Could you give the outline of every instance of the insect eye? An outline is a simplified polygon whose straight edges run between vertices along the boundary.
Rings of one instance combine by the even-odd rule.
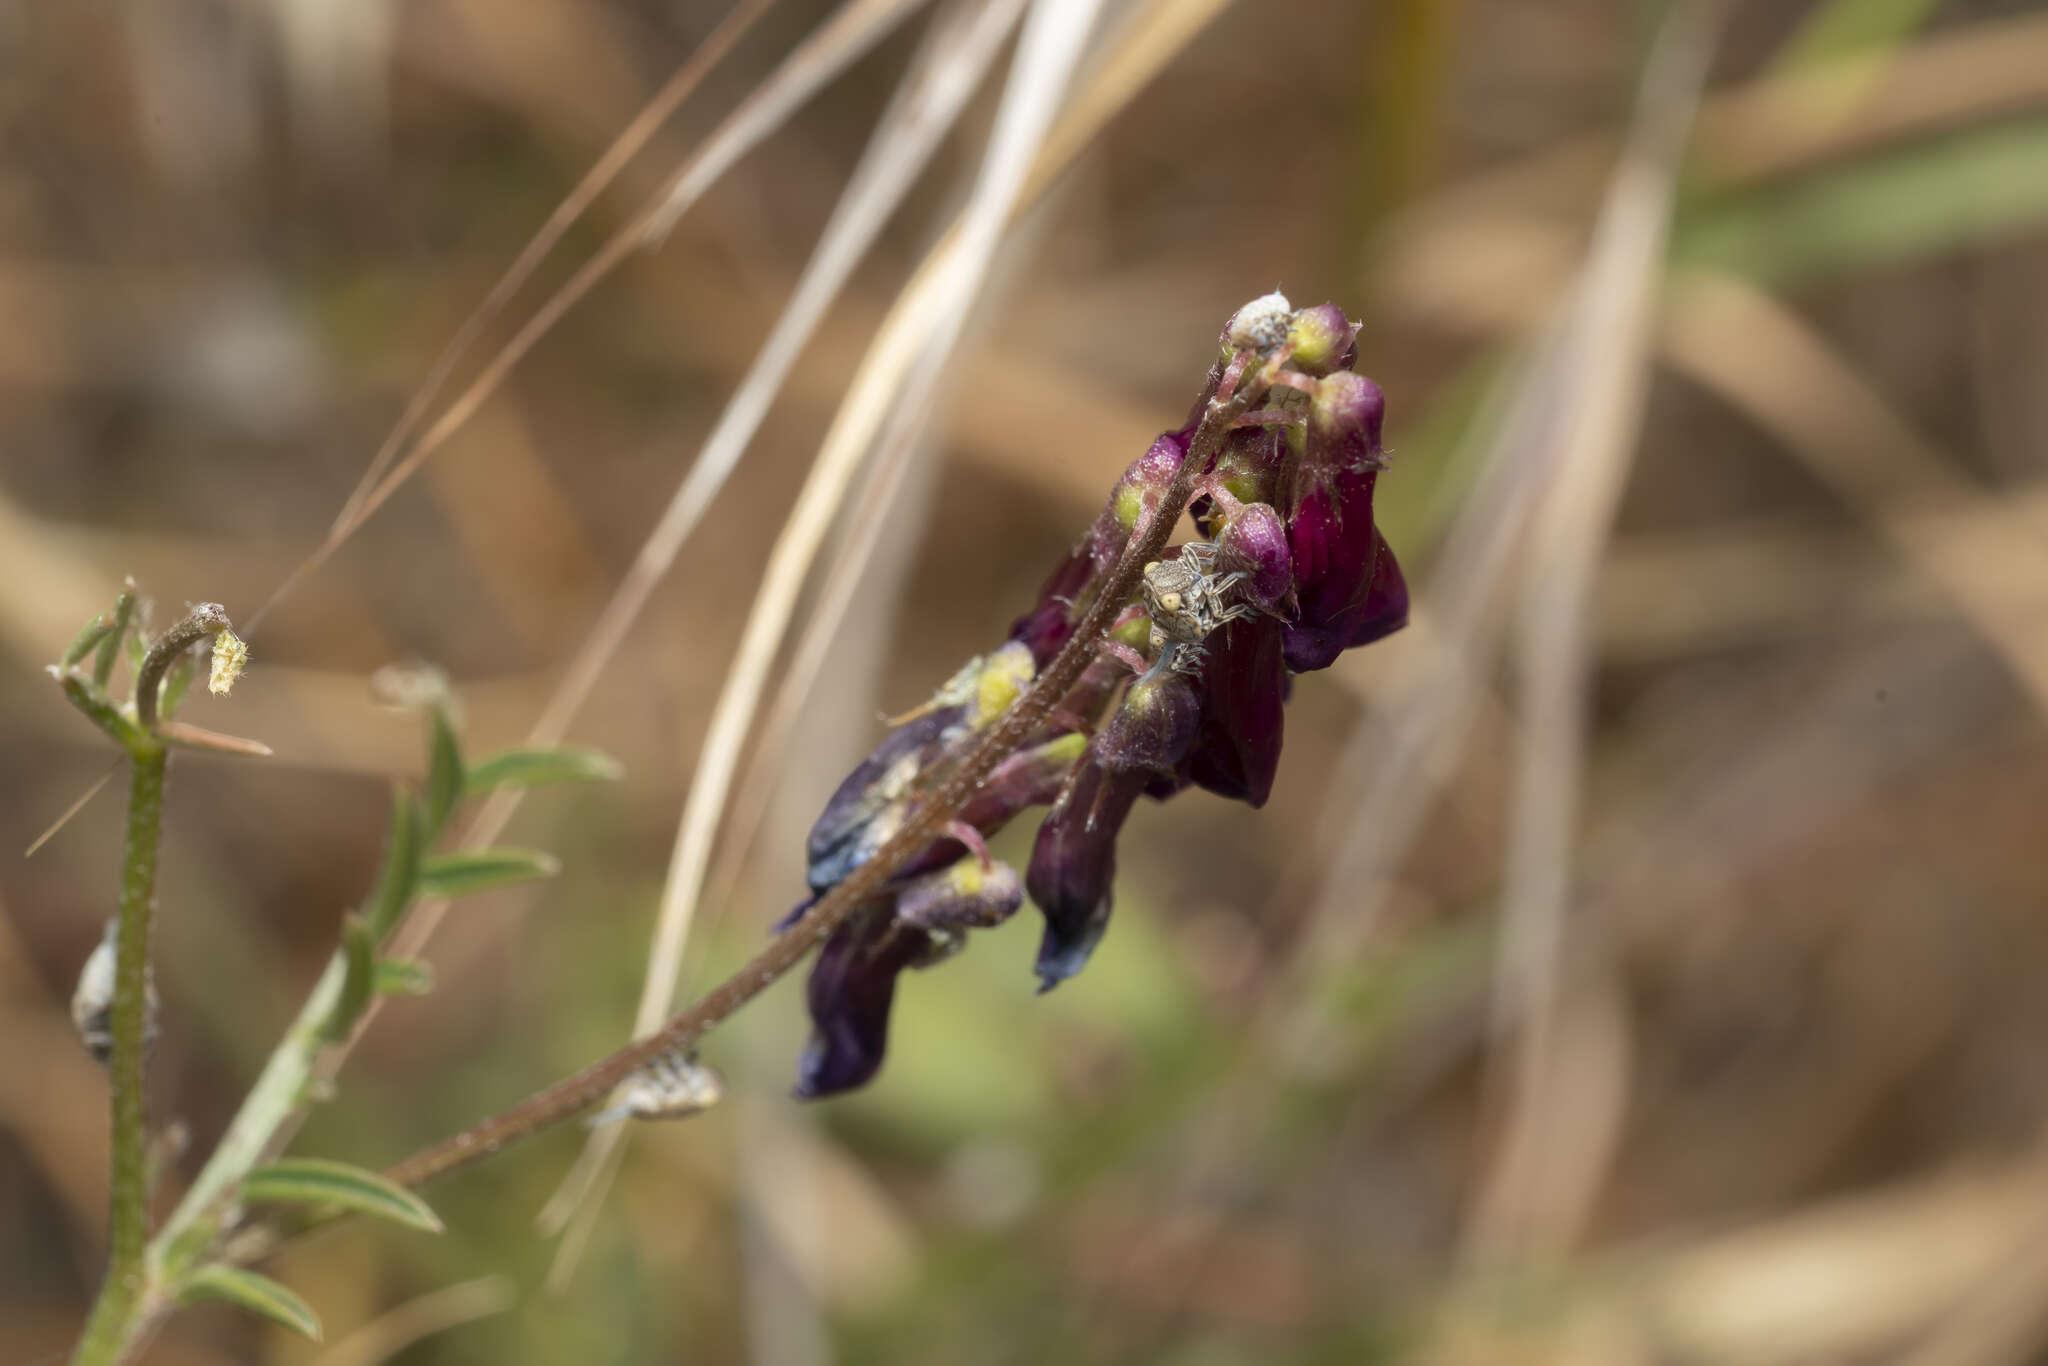
[[[1168,592],[1160,595],[1159,601],[1162,609],[1168,612],[1176,612],[1180,610],[1182,605],[1182,595],[1177,592]]]

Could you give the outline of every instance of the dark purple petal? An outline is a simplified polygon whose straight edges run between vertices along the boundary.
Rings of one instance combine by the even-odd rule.
[[[1299,674],[1327,667],[1346,649],[1379,640],[1406,625],[1409,605],[1407,587],[1391,549],[1375,530],[1373,557],[1365,580],[1352,601],[1332,612],[1320,613],[1312,620],[1305,608],[1299,621],[1288,625],[1284,633],[1286,667]]]
[[[873,1077],[883,1061],[896,979],[901,970],[924,960],[932,950],[932,938],[922,930],[896,920],[887,901],[871,905],[841,925],[826,939],[807,981],[807,1000],[814,1029],[800,1060],[796,1096],[807,1099],[823,1097],[860,1086]]]
[[[1379,441],[1385,401],[1376,385],[1360,376],[1342,371],[1321,381],[1310,411],[1299,502],[1288,528],[1299,610],[1287,633],[1287,663],[1298,672],[1327,666],[1359,630],[1362,617],[1382,617],[1384,604],[1374,602],[1383,542],[1373,523],[1372,499],[1382,455]]]
[[[963,722],[966,709],[957,706],[935,709],[899,725],[843,780],[812,827],[806,845],[809,886],[819,893],[836,884],[873,854],[898,829],[905,813],[903,799],[920,770],[941,752],[951,730]]]
[[[992,927],[1003,922],[1020,907],[1025,892],[1015,869],[997,860],[984,868],[977,858],[969,856],[944,869],[916,879],[904,887],[896,899],[896,917],[923,930],[940,933]]]
[[[1409,611],[1409,595],[1406,583],[1390,545],[1380,538],[1376,550],[1374,569],[1365,592],[1347,613],[1350,623],[1347,647],[1370,645],[1407,625]]]
[[[1093,532],[1053,571],[1042,588],[1037,605],[1013,623],[1009,639],[1021,642],[1030,649],[1035,666],[1042,670],[1071,636],[1073,624],[1097,571]]]
[[[1111,774],[1091,755],[1078,767],[1070,784],[1040,828],[1025,876],[1031,899],[1045,916],[1046,926],[1034,967],[1044,992],[1081,970],[1104,932],[1111,912],[1117,834],[1148,779],[1144,773]]]
[[[1286,680],[1282,648],[1282,622],[1261,616],[1235,620],[1208,636],[1208,659],[1202,674],[1201,728],[1189,757],[1189,774],[1194,783],[1219,795],[1260,807],[1267,800],[1277,771],[1283,736],[1283,708]]]

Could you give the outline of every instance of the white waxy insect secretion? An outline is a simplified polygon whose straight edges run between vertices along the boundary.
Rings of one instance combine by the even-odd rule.
[[[593,1128],[624,1119],[679,1119],[699,1114],[721,1101],[725,1089],[723,1077],[715,1069],[699,1063],[685,1051],[679,1050],[657,1057],[621,1084],[614,1104],[592,1116],[587,1125]]]

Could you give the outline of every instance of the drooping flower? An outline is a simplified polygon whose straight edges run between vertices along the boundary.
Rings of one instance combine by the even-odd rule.
[[[1278,294],[1252,301],[1230,319],[1189,421],[1158,438],[1122,473],[1100,513],[996,651],[970,664],[888,734],[829,799],[806,845],[813,901],[872,856],[1067,643],[1131,539],[1163,514],[1162,501],[1241,348],[1284,371],[1256,411],[1243,414],[1197,479],[1192,513],[1206,541],[1168,552],[1177,562],[1147,571],[1153,594],[1124,604],[1096,658],[1039,731],[1000,763],[945,832],[899,869],[875,898],[826,937],[806,994],[815,1030],[801,1065],[798,1094],[819,1097],[866,1083],[882,1063],[897,977],[957,952],[970,932],[1007,919],[1027,891],[1046,921],[1034,968],[1044,991],[1080,971],[1105,933],[1114,901],[1115,842],[1141,795],[1164,800],[1191,784],[1258,807],[1269,798],[1278,768],[1290,675],[1326,667],[1345,649],[1380,638],[1406,623],[1407,587],[1372,515],[1385,399],[1373,382],[1353,373],[1357,329],[1334,304],[1296,311]],[[1023,878],[988,856],[983,840],[1029,807],[1050,803]]]

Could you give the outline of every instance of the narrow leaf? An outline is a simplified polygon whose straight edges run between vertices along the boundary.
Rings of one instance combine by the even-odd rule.
[[[402,788],[394,788],[391,819],[382,867],[365,916],[376,941],[381,942],[397,924],[415,895],[420,869],[422,839],[419,806],[415,798]]]
[[[477,893],[555,875],[560,867],[558,860],[546,853],[518,848],[501,847],[474,852],[456,852],[429,857],[421,866],[419,884],[421,894],[449,898]]]
[[[130,639],[137,602],[133,579],[127,581],[116,600],[113,612],[113,624],[108,634],[101,639],[96,652],[93,670],[94,686],[104,691],[108,686],[123,642]]]
[[[416,959],[382,959],[374,965],[374,989],[379,996],[398,995],[421,996],[428,994],[434,986],[433,971],[428,963]]]
[[[436,705],[430,709],[429,765],[423,798],[422,827],[426,843],[432,843],[438,836],[463,788],[463,763],[458,742],[446,705]]]
[[[338,1041],[347,1037],[368,1004],[373,989],[376,966],[375,955],[375,937],[368,923],[362,916],[351,913],[343,921],[340,950],[345,961],[345,977],[334,1008],[323,1026],[323,1036],[330,1041]]]
[[[231,1303],[283,1325],[314,1341],[321,1340],[321,1328],[317,1316],[301,1298],[277,1282],[254,1272],[222,1265],[210,1265],[199,1270],[182,1286],[182,1301],[217,1300]]]
[[[253,1169],[244,1180],[241,1193],[247,1202],[326,1206],[384,1218],[415,1229],[439,1233],[444,1228],[440,1220],[417,1195],[371,1171],[332,1160],[303,1158],[285,1160]]]
[[[170,743],[184,747],[209,750],[217,753],[249,757],[270,757],[274,752],[268,745],[256,740],[225,734],[187,723],[171,720],[159,721],[157,732],[159,737]]]
[[[623,768],[615,759],[597,750],[578,747],[557,748],[514,748],[486,757],[467,773],[466,791],[472,795],[507,786],[528,787],[571,782],[615,781],[623,776]]]
[[[61,658],[60,667],[65,670],[76,667],[111,634],[115,626],[115,617],[111,611],[95,616],[84,625],[73,639]]]

